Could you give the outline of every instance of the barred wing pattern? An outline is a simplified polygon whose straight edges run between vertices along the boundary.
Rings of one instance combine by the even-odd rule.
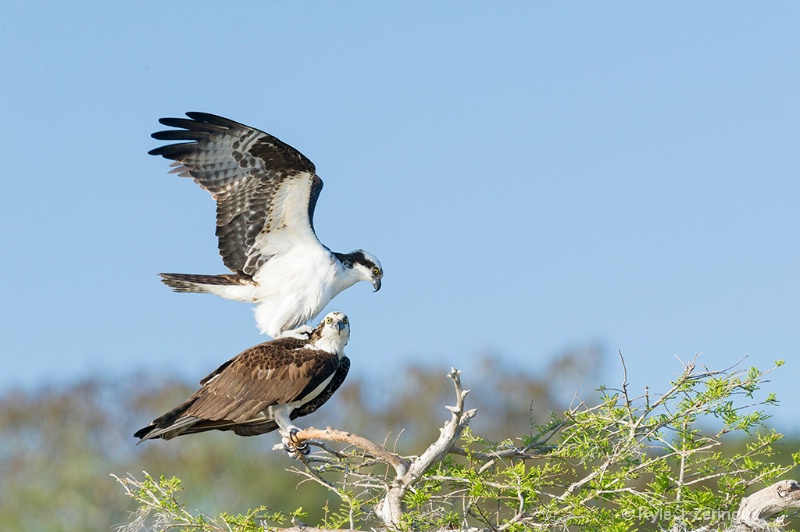
[[[172,173],[191,178],[211,194],[217,204],[216,233],[220,253],[226,267],[235,273],[252,277],[270,257],[304,241],[320,246],[313,227],[313,214],[323,183],[316,174],[314,164],[301,153],[272,135],[228,119],[207,113],[189,112],[186,118],[161,118],[160,123],[177,129],[155,132],[152,137],[159,140],[184,141],[155,148],[148,153],[174,160]]]

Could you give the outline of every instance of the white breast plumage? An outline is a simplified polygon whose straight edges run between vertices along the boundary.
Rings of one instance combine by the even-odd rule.
[[[149,152],[174,161],[175,172],[184,177],[190,177],[213,195],[217,205],[216,231],[220,253],[231,274],[210,275],[163,273],[163,282],[178,292],[212,293],[225,298],[257,304],[255,315],[260,331],[276,338],[315,317],[337,294],[359,281],[370,281],[376,290],[380,288],[383,271],[378,259],[361,249],[348,254],[332,253],[316,237],[313,224],[313,213],[323,184],[312,162],[298,151],[267,133],[225,118],[205,113],[187,113],[188,118],[161,118],[160,123],[177,128],[152,134],[155,139],[179,142],[162,146]]]

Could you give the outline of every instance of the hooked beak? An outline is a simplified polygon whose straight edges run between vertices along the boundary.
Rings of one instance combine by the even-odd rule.
[[[380,290],[381,286],[381,279],[379,278],[373,278],[373,279],[372,283],[374,288],[374,292],[376,292]]]
[[[337,334],[341,334],[341,331],[344,330],[345,326],[345,323],[341,320],[337,320],[336,324],[337,330]]]

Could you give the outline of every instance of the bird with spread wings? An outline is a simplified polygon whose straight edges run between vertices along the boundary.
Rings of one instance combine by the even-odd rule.
[[[319,314],[336,295],[360,281],[369,281],[377,292],[380,288],[384,271],[377,258],[367,251],[359,250],[348,253],[333,252],[319,241],[314,230],[313,214],[323,184],[312,162],[300,152],[273,136],[259,130],[213,114],[189,112],[186,118],[161,118],[159,122],[174,129],[152,133],[154,139],[178,142],[154,148],[149,153],[174,161],[172,173],[192,178],[216,200],[216,234],[223,263],[232,273],[214,275],[161,273],[162,281],[176,292],[213,293],[221,297],[255,304],[255,318],[260,331],[276,338],[287,334],[305,338],[311,327],[295,330]]]

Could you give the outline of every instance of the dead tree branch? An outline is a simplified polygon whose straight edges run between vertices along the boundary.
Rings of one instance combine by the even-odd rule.
[[[408,490],[414,486],[430,468],[447,456],[470,421],[476,415],[476,410],[464,410],[464,401],[469,391],[462,388],[459,370],[452,368],[447,376],[453,381],[456,395],[456,406],[445,406],[451,413],[451,417],[440,430],[440,436],[420,456],[413,458],[402,457],[367,439],[353,434],[329,428],[324,430],[309,428],[295,434],[295,439],[300,442],[310,440],[317,440],[341,442],[363,450],[378,461],[388,464],[394,469],[395,475],[386,488],[386,493],[375,510],[377,515],[388,527],[393,528],[399,523],[404,511],[402,501]]]
[[[742,500],[733,526],[729,531],[734,532],[745,532],[770,529],[777,530],[768,521],[771,517],[790,509],[800,509],[800,483],[793,480],[783,480],[750,495]],[[779,517],[779,526],[783,524]]]

